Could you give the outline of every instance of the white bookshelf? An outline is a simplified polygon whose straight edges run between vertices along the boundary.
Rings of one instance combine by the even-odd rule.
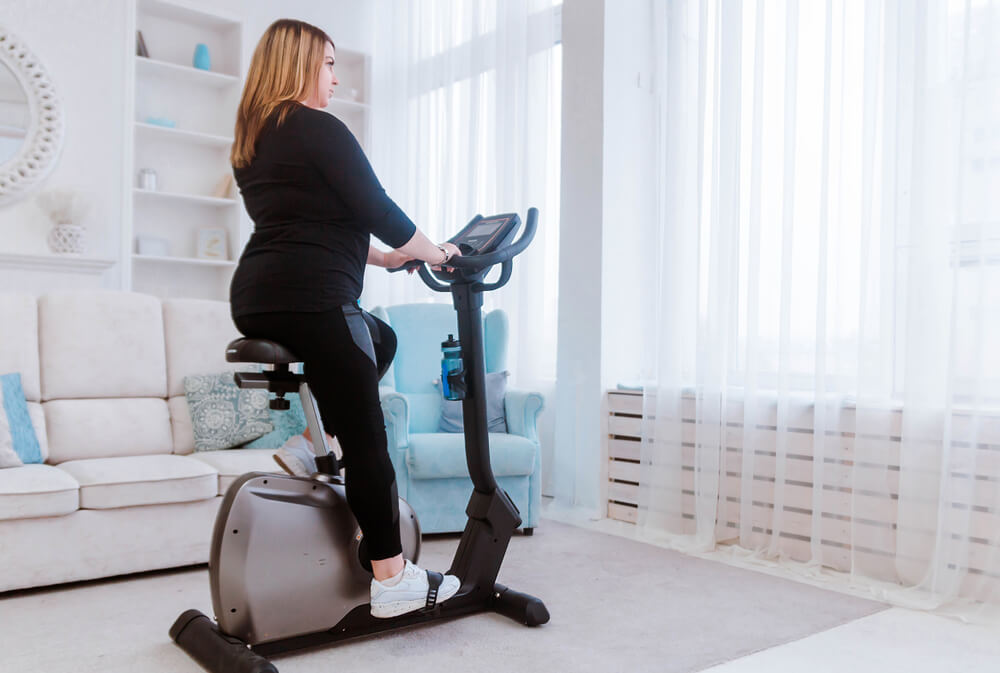
[[[234,183],[222,197],[214,192],[224,175],[231,175],[229,156],[245,69],[242,59],[244,39],[255,42],[259,35],[245,36],[242,19],[204,10],[191,0],[131,0],[133,23],[127,47],[128,102],[133,126],[126,135],[126,187],[123,191],[123,211],[130,215],[123,225],[123,285],[128,289],[160,296],[227,299],[233,268],[253,228]],[[370,57],[363,53],[337,48],[335,72],[340,83],[326,110],[345,122],[366,152],[370,146],[371,121],[370,106],[371,76]],[[227,259],[204,260],[196,257],[198,231],[209,228],[224,228],[228,234]],[[166,243],[166,254],[139,254],[137,238],[154,238]],[[194,50],[197,43],[207,44],[211,58],[211,70],[193,68]],[[155,192],[139,188],[138,173],[148,167],[158,174]],[[150,57],[136,56],[134,30],[140,30]],[[172,120],[172,128],[155,122],[156,118]]]
[[[203,196],[194,194],[174,193],[159,190],[155,191],[147,190],[136,188],[134,191],[136,199],[149,199],[155,202],[168,203],[187,203],[207,205],[216,207],[227,208],[239,204],[238,199],[209,196]]]
[[[233,136],[223,136],[181,129],[171,128],[140,122],[133,122],[136,135],[143,136],[151,140],[159,139],[167,141],[187,142],[217,147],[228,150],[233,141]]]
[[[248,228],[242,204],[234,184],[222,195],[216,193],[217,186],[231,171],[229,159],[235,117],[242,86],[243,21],[238,18],[204,10],[191,3],[162,0],[134,0],[134,27],[129,45],[129,83],[132,124],[125,196],[127,213],[131,213],[122,242],[129,289],[165,297],[228,298],[229,283]],[[227,232],[225,259],[199,259],[197,252],[199,231],[218,228]],[[193,67],[195,47],[200,42],[208,47],[211,63],[209,71]],[[139,254],[138,239],[158,239],[165,255]],[[143,168],[156,171],[156,190],[140,189],[138,174]],[[135,30],[141,31],[149,57],[135,55]]]
[[[138,76],[146,78],[163,78],[182,84],[223,88],[241,83],[239,77],[195,68],[191,66],[176,64],[145,57],[137,57],[136,70]]]
[[[181,257],[175,257],[140,254],[133,254],[133,260],[141,264],[147,263],[156,264],[172,265],[176,267],[182,266],[232,268],[236,266],[236,262],[229,260],[215,260]]]

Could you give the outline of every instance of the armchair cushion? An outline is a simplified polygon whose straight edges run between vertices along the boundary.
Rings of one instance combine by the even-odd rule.
[[[508,371],[486,373],[485,379],[487,428],[489,432],[506,433],[505,408],[504,401]],[[442,390],[441,415],[438,431],[443,432],[459,433],[464,432],[463,401],[444,399]],[[441,387],[439,379],[438,384],[439,391]]]
[[[466,458],[464,434],[450,433],[422,433],[411,434],[407,457],[408,472],[412,479],[433,479],[470,477]],[[531,475],[534,471],[538,445],[523,437],[498,433],[489,433],[491,461],[494,475],[498,477]]]

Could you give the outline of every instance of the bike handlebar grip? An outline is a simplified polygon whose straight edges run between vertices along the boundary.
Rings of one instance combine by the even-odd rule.
[[[423,265],[425,263],[420,260],[411,260],[398,267],[386,269],[389,273],[393,273],[413,268],[417,268]]]

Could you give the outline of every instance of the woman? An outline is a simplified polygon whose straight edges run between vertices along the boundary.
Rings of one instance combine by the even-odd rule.
[[[313,25],[293,20],[278,20],[266,30],[255,50],[239,106],[231,159],[237,183],[255,228],[234,273],[229,295],[235,326],[247,337],[271,339],[286,346],[304,360],[304,373],[319,406],[325,428],[340,441],[345,468],[347,501],[361,528],[372,563],[371,610],[374,617],[391,617],[423,607],[430,589],[439,579],[438,603],[457,593],[460,583],[456,576],[431,576],[401,556],[397,492],[377,389],[379,365],[385,368],[396,350],[391,327],[358,309],[365,263],[391,268],[416,258],[439,266],[460,252],[452,243],[433,244],[386,195],[355,138],[342,122],[323,111],[338,82],[334,73],[335,47],[327,34]],[[386,254],[370,245],[371,233],[394,250]],[[375,349],[364,324],[369,324]]]

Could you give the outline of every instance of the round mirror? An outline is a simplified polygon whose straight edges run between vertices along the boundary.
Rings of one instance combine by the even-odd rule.
[[[15,157],[24,144],[27,135],[29,118],[27,96],[9,67],[0,62],[0,166]]]
[[[55,164],[61,145],[63,131],[61,109],[50,80],[42,65],[26,46],[12,34],[0,27],[0,206],[13,201],[27,193],[47,176]]]

